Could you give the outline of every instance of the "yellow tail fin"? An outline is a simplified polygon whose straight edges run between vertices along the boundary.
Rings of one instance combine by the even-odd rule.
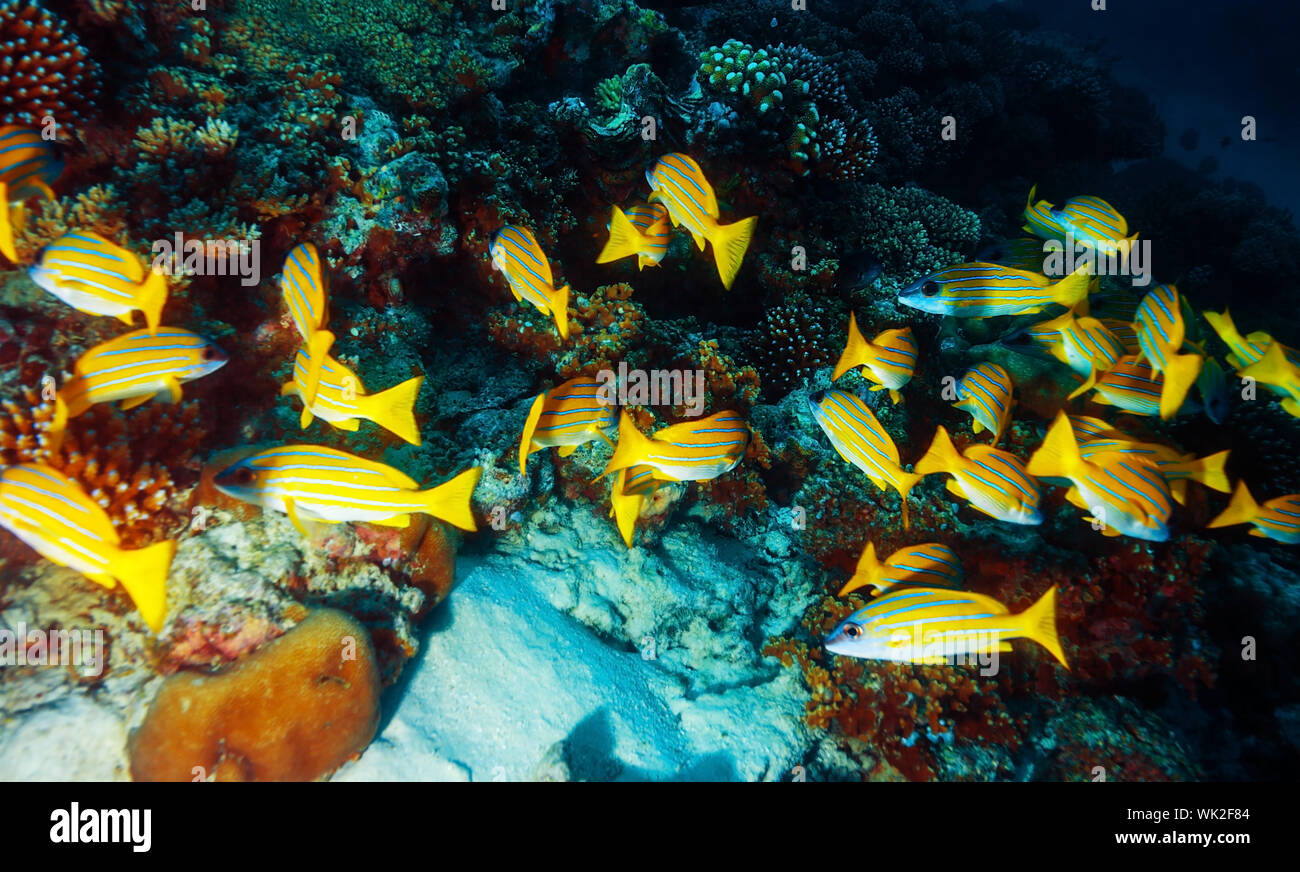
[[[1043,444],[1031,455],[1026,468],[1029,475],[1036,477],[1070,478],[1083,461],[1066,412],[1060,411],[1049,429]]]
[[[158,327],[161,323],[162,310],[168,297],[168,285],[166,276],[159,272],[148,270],[145,279],[136,292],[136,305],[143,314],[151,336],[156,335]]]
[[[1199,459],[1190,464],[1191,478],[1205,486],[1222,493],[1229,493],[1232,488],[1226,472],[1226,463],[1230,453],[1228,449]]]
[[[919,476],[945,472],[955,467],[959,460],[959,453],[945,428],[940,424],[936,430],[930,446],[920,460],[916,462],[914,469]]]
[[[848,336],[844,350],[835,366],[832,376],[832,381],[837,380],[847,372],[855,367],[864,364],[868,359],[868,342],[857,327],[855,315],[851,311],[851,317],[848,332]]]
[[[632,547],[635,525],[645,501],[646,494],[625,494],[623,490],[626,483],[628,468],[624,468],[618,471],[611,493],[612,513],[615,517],[619,531],[627,547]]]
[[[1160,416],[1164,421],[1172,418],[1182,406],[1188,393],[1194,385],[1202,367],[1203,358],[1196,354],[1174,354],[1166,362],[1163,373],[1164,378],[1160,401]]]
[[[1287,357],[1281,344],[1274,341],[1269,345],[1261,359],[1239,371],[1238,375],[1243,378],[1252,378],[1262,384],[1280,387],[1297,384],[1300,380],[1300,370]]]
[[[527,458],[532,450],[531,441],[544,406],[545,393],[541,393],[535,399],[530,409],[522,432],[519,450],[519,466],[521,475],[525,475]]]
[[[709,237],[712,247],[719,275],[725,289],[729,290],[732,286],[750,242],[757,222],[757,217],[753,216],[729,225],[716,225]]]
[[[482,473],[482,467],[473,467],[443,484],[418,493],[425,501],[424,512],[465,530],[476,531],[477,527],[471,508],[471,498]]]
[[[0,252],[10,263],[17,263],[17,256],[14,239],[14,226],[11,221],[7,188],[7,183],[0,182]]]
[[[1056,589],[1054,585],[1033,605],[1018,616],[1021,629],[1025,636],[1043,646],[1068,670],[1069,666],[1061,644],[1056,626]]]
[[[621,469],[627,468],[640,463],[651,448],[651,439],[639,431],[626,410],[622,410],[620,414],[618,441],[613,454],[601,476],[607,475]]]
[[[642,235],[618,206],[613,206],[609,227],[609,239],[597,257],[596,263],[606,263],[638,254],[642,243]]]
[[[421,445],[421,437],[414,413],[414,405],[425,376],[421,375],[412,378],[384,391],[357,399],[357,404],[366,418],[415,446]]]
[[[110,567],[111,574],[121,582],[145,622],[155,634],[161,630],[166,612],[166,582],[172,560],[176,550],[176,541],[169,540],[139,549],[118,551]]]
[[[853,591],[868,585],[878,585],[881,565],[875,552],[874,543],[869,541],[865,547],[856,566],[855,573],[838,592],[838,596],[844,596]]]
[[[1051,294],[1053,302],[1073,309],[1087,299],[1091,277],[1086,264],[1072,274],[1051,285],[1046,290]]]
[[[1244,481],[1239,481],[1225,510],[1207,524],[1207,528],[1216,528],[1252,522],[1258,516],[1259,506],[1250,493]]]
[[[549,296],[549,307],[562,339],[567,340],[569,336],[568,317],[568,306],[571,289],[567,284],[554,290]]]
[[[1244,344],[1244,340],[1235,325],[1229,311],[1226,307],[1222,313],[1216,313],[1212,311],[1205,311],[1201,314],[1219,336],[1225,344],[1231,347],[1238,347]]]

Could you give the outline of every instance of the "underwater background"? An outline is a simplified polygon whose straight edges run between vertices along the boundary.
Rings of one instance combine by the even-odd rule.
[[[0,0],[0,484],[0,780],[1289,780],[1300,776],[1300,524],[1300,253],[1294,8],[1286,2],[843,0],[500,0]],[[871,618],[908,611],[919,596],[958,604],[926,617],[952,637],[997,628],[994,669],[870,648]],[[1127,271],[1047,269],[1043,242],[1086,228],[1085,252],[1134,252]],[[57,663],[51,641],[75,632],[95,655]],[[638,394],[636,386],[662,377],[677,396]],[[972,272],[985,308],[969,315]]]

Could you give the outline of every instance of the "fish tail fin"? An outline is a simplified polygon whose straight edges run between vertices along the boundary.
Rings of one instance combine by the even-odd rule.
[[[1190,465],[1191,477],[1196,481],[1209,488],[1222,493],[1229,493],[1232,489],[1226,471],[1226,463],[1231,451],[1226,450],[1198,459]]]
[[[632,547],[635,530],[635,523],[639,516],[645,500],[645,494],[626,494],[623,490],[626,482],[627,468],[620,469],[614,480],[611,495],[612,512],[615,517],[618,529],[627,547]]]
[[[1069,665],[1062,647],[1056,625],[1056,586],[1052,586],[1037,602],[1020,615],[1021,628],[1026,637],[1043,646],[1069,671]]]
[[[176,541],[168,540],[139,549],[120,550],[111,563],[111,574],[121,582],[146,624],[156,633],[161,630],[166,612],[166,581],[176,549]]]
[[[873,542],[868,541],[858,561],[854,574],[838,592],[837,596],[844,596],[853,591],[868,585],[874,585],[881,589],[880,572],[881,564],[877,556]]]
[[[568,309],[571,287],[567,284],[553,290],[549,295],[549,307],[561,337],[565,340],[569,339]]]
[[[1298,375],[1296,366],[1289,361],[1281,345],[1272,341],[1260,359],[1239,371],[1238,375],[1244,378],[1252,378],[1263,384],[1280,385],[1290,378]]]
[[[1182,406],[1188,393],[1195,383],[1201,369],[1203,358],[1196,354],[1174,354],[1166,362],[1163,373],[1164,378],[1160,401],[1160,416],[1164,421],[1172,418]]]
[[[358,403],[364,409],[365,417],[411,444],[419,446],[422,440],[414,414],[414,405],[425,376],[419,375],[383,391],[358,399]]]
[[[607,263],[638,254],[642,242],[641,234],[616,204],[612,209],[609,227],[609,238],[596,259],[596,263]]]
[[[1027,198],[1026,211],[1031,210],[1035,202],[1037,187],[1036,183],[1032,185]]]
[[[757,216],[752,216],[729,225],[717,225],[709,236],[719,274],[725,289],[729,290],[733,284],[753,235],[757,220]]]
[[[143,282],[136,293],[136,304],[143,314],[151,336],[156,335],[158,327],[161,323],[162,310],[168,297],[168,285],[166,277],[163,273],[149,269]]]
[[[17,256],[14,238],[14,225],[11,221],[6,182],[0,182],[0,252],[10,263],[17,263]]]
[[[1088,292],[1091,278],[1086,263],[1070,275],[1049,286],[1048,290],[1051,294],[1053,302],[1073,310],[1081,303],[1087,300]]]
[[[958,457],[958,452],[948,433],[941,424],[936,429],[932,442],[924,455],[915,464],[915,471],[920,476],[943,472],[953,467]]]
[[[1201,314],[1227,346],[1237,346],[1245,344],[1230,314],[1230,310],[1226,307],[1222,314],[1207,310]]]
[[[866,362],[868,358],[868,345],[867,341],[860,331],[856,322],[855,314],[851,312],[848,336],[844,350],[835,366],[832,376],[832,381],[837,380],[851,369]]]
[[[1083,461],[1068,417],[1063,410],[1050,427],[1042,444],[1031,456],[1026,467],[1029,475],[1036,477],[1070,478],[1072,473]]]
[[[482,467],[475,466],[444,483],[418,493],[425,505],[422,511],[464,530],[476,531],[477,527],[471,508],[471,498],[482,473]]]
[[[47,431],[48,446],[50,453],[56,453],[60,448],[66,433],[68,420],[71,416],[66,402],[61,395],[55,394],[55,410]]]
[[[526,475],[526,466],[527,458],[531,452],[531,440],[534,433],[544,406],[545,396],[544,392],[536,397],[531,406],[522,432],[519,450],[519,467],[521,475]]]
[[[1096,385],[1099,373],[1095,363],[1090,366],[1089,376],[1075,390],[1068,395],[1067,399],[1072,400],[1086,393]]]
[[[1248,523],[1252,522],[1258,515],[1260,507],[1253,497],[1244,481],[1239,481],[1233,493],[1228,506],[1217,516],[1207,524],[1207,528],[1215,528]]]
[[[638,464],[649,451],[651,439],[638,430],[627,411],[623,410],[620,415],[618,439],[614,452],[601,477],[625,468]]]

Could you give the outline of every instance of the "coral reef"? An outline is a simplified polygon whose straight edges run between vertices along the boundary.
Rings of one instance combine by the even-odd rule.
[[[16,123],[40,127],[48,117],[56,124],[76,126],[92,112],[101,79],[101,72],[68,24],[32,0],[5,0],[0,5],[0,94],[5,95],[0,107],[0,125]]]

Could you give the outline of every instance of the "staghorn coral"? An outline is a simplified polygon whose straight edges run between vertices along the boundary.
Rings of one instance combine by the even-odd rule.
[[[99,86],[101,72],[67,24],[31,0],[3,0],[0,4],[0,124],[20,123],[33,126],[42,124],[47,116],[60,124],[75,125],[92,111]]]

